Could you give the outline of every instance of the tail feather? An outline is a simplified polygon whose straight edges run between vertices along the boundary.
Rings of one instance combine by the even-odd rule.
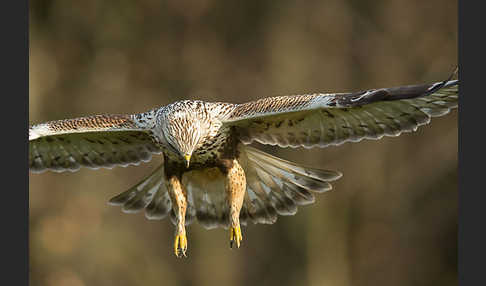
[[[277,213],[272,203],[269,190],[264,188],[265,185],[260,182],[262,181],[250,179],[253,177],[249,177],[247,172],[247,192],[244,200],[244,204],[248,210],[249,219],[251,219],[253,223],[263,223],[270,224],[274,223],[277,219]],[[246,224],[246,220],[242,223]]]
[[[285,183],[284,184],[282,188],[282,189],[286,195],[298,205],[306,205],[314,203],[315,199],[314,195],[312,193],[305,189],[299,186],[293,184]]]
[[[148,219],[153,220],[157,220],[164,219],[172,210],[172,204],[168,193],[165,186],[161,187],[156,194],[150,203],[146,206],[145,215]]]
[[[216,168],[210,168],[208,169],[191,171],[184,174],[182,183],[185,185],[188,193],[189,208],[193,210],[194,217],[196,217],[200,224],[207,229],[219,227],[227,228],[229,225],[228,216],[229,210],[225,191],[224,190],[224,175]]]
[[[341,173],[336,171],[325,170],[309,167],[305,167],[289,161],[284,160],[280,158],[272,156],[264,152],[257,149],[251,147],[247,147],[247,154],[249,159],[253,161],[265,163],[270,166],[285,166],[282,171],[288,170],[296,174],[308,177],[322,181],[333,181],[339,179],[342,175]]]
[[[163,163],[156,170],[137,184],[128,190],[110,199],[108,204],[122,206],[122,211],[126,213],[136,213],[146,208],[146,217],[149,219],[161,219],[165,217],[171,209],[171,202],[164,182]]]
[[[262,172],[261,169],[256,169],[258,176],[261,180],[263,188],[267,187],[271,189],[267,192],[270,202],[274,202],[274,206],[276,210],[279,215],[294,215],[297,211],[297,206],[295,202],[291,199],[285,193],[282,193],[282,189],[283,185],[279,185],[276,181],[270,174]]]
[[[249,220],[255,223],[265,223],[270,224],[276,222],[277,215],[294,215],[297,211],[297,206],[313,203],[315,199],[313,193],[319,193],[331,190],[332,186],[329,182],[336,180],[342,176],[340,172],[318,169],[299,165],[270,155],[251,147],[245,146],[240,157],[246,175],[247,183],[247,196],[245,197],[244,206],[248,211]]]

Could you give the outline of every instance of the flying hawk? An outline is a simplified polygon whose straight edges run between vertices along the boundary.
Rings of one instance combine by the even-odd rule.
[[[279,215],[295,215],[298,206],[314,203],[314,194],[331,190],[331,182],[341,177],[340,172],[308,167],[280,159],[248,146],[252,142],[296,148],[323,147],[368,139],[379,139],[385,136],[397,136],[404,132],[416,131],[417,127],[429,123],[430,118],[444,115],[457,105],[459,80],[448,80],[431,84],[415,85],[376,89],[359,92],[317,94],[271,97],[241,104],[184,100],[142,113],[130,115],[99,115],[41,123],[29,127],[29,169],[35,173],[49,170],[60,172],[67,170],[76,171],[82,166],[94,169],[133,165],[149,161],[153,154],[162,154],[164,161],[156,170],[136,185],[109,200],[112,205],[121,205],[124,212],[136,212],[144,209],[147,219],[164,219],[168,214],[176,228],[174,250],[177,257],[186,256],[187,242],[185,227],[196,219],[207,229],[218,227],[229,228],[231,248],[235,243],[238,248],[242,239],[240,224],[245,225],[249,222],[273,224]]]

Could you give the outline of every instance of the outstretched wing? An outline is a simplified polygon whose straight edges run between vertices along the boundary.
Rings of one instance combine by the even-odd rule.
[[[142,161],[150,161],[152,153],[160,153],[159,149],[152,139],[150,132],[150,121],[154,119],[149,113],[133,115],[98,115],[72,119],[53,121],[35,125],[29,127],[29,169],[33,172],[41,172],[46,170],[59,171],[76,171],[82,166],[96,169],[100,167],[110,168],[114,166],[126,166],[130,164],[136,165]]]
[[[384,136],[397,136],[403,132],[415,131],[418,126],[429,123],[431,117],[442,116],[449,112],[451,108],[457,107],[458,97],[458,80],[449,80],[432,84],[416,85],[377,89],[353,93],[323,94],[271,97],[243,104],[237,105],[223,122],[228,126],[233,126],[238,132],[243,143],[248,144],[254,141],[264,144],[277,145],[281,147],[304,147],[309,148],[317,146],[324,147],[330,145],[338,145],[348,141],[356,142],[365,138],[370,139],[379,139]]]

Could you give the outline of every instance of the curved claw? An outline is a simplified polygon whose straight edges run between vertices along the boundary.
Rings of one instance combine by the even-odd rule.
[[[187,244],[187,239],[186,234],[180,234],[176,235],[174,243],[174,250],[176,257],[188,257],[186,256]]]
[[[230,248],[233,248],[233,244],[236,242],[237,249],[238,247],[239,249],[242,239],[242,234],[240,226],[236,226],[238,227],[230,227]]]

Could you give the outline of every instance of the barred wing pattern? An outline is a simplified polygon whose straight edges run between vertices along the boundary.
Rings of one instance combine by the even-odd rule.
[[[53,121],[36,125],[30,126],[29,131],[29,167],[32,172],[41,172],[48,170],[60,172],[68,170],[74,172],[82,166],[94,169],[101,167],[110,168],[114,166],[126,166],[130,164],[136,165],[143,161],[150,161],[152,153],[160,153],[159,149],[150,136],[150,132],[146,125],[137,120],[142,115],[99,115],[63,120]],[[147,112],[141,122],[147,123]]]
[[[458,91],[458,80],[448,80],[432,84],[405,86],[364,91],[355,93],[323,94],[271,97],[239,105],[226,117],[224,124],[235,127],[238,132],[243,143],[249,144],[255,141],[264,144],[277,145],[281,147],[302,147],[311,148],[316,146],[323,147],[330,145],[339,145],[345,142],[355,142],[365,139],[379,139],[385,136],[397,136],[404,132],[416,131],[417,127],[429,123],[431,117],[446,115],[451,109],[457,107]]]

